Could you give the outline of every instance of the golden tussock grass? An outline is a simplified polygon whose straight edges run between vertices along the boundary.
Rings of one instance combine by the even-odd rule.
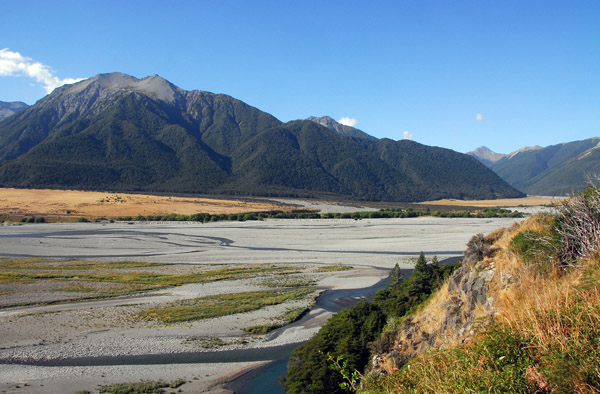
[[[165,215],[174,213],[184,215],[189,215],[197,213],[224,214],[271,211],[272,210],[291,211],[294,207],[282,204],[226,199],[179,197],[118,193],[61,190],[0,188],[0,215],[7,217],[40,216],[48,218],[61,217],[109,217],[147,215]]]

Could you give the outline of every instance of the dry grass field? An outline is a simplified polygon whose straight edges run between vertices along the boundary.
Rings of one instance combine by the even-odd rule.
[[[506,207],[533,206],[550,205],[560,200],[556,198],[529,196],[531,197],[508,199],[484,200],[466,200],[446,199],[434,201],[423,202],[418,204],[427,205],[453,206],[462,207]]]
[[[263,202],[220,199],[177,197],[119,193],[74,191],[64,190],[43,190],[0,188],[0,217],[7,218],[18,218],[26,216],[41,216],[47,219],[57,219],[85,217],[89,218],[146,215],[165,215],[173,213],[181,215],[190,215],[196,213],[223,214],[268,211],[273,210],[289,211],[295,208],[289,205]]]

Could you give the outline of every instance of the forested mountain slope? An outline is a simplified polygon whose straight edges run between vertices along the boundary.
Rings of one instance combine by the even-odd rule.
[[[283,124],[274,117],[229,96],[199,91],[186,91],[157,76],[139,79],[120,73],[100,75],[78,83],[61,87],[32,106],[0,123],[0,186],[35,188],[43,187],[100,190],[279,196],[310,196],[395,201],[417,201],[444,198],[484,199],[522,196],[519,191],[511,187],[475,159],[446,149],[425,146],[414,142],[368,139],[345,136],[306,119]]]
[[[596,181],[600,175],[600,138],[592,138],[580,141],[576,141],[554,145],[543,148],[539,146],[524,148],[501,157],[493,156],[495,160],[491,161],[485,159],[486,155],[482,154],[483,158],[478,156],[480,160],[512,186],[531,195],[568,195],[573,192],[584,190],[588,186],[590,181]],[[477,151],[469,152],[477,157]]]

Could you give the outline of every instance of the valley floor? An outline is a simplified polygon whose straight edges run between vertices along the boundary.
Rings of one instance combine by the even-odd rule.
[[[242,328],[271,322],[289,308],[309,305],[309,299],[293,300],[249,312],[190,322],[167,324],[138,319],[138,312],[171,303],[209,295],[274,289],[269,281],[285,279],[266,275],[203,283],[192,283],[136,295],[82,302],[59,302],[47,305],[5,306],[0,311],[0,390],[9,393],[75,392],[79,390],[95,390],[97,385],[119,382],[184,379],[189,382],[181,387],[182,392],[200,392],[210,389],[222,378],[269,359],[268,349],[307,340],[331,316],[330,312],[315,307],[301,322],[265,335],[248,335]],[[395,263],[408,270],[421,250],[442,259],[461,255],[472,235],[512,225],[515,219],[453,219],[421,217],[407,219],[340,220],[272,220],[256,222],[221,222],[205,224],[121,223],[32,224],[0,227],[0,255],[12,259],[34,257],[79,259],[99,261],[134,261],[167,263],[165,270],[177,274],[194,269],[205,270],[236,265],[269,265],[293,267],[298,278],[315,284],[317,292],[327,289],[358,289],[370,286],[386,276]],[[262,357],[249,356],[244,359],[223,359],[226,350],[244,350],[258,349]],[[13,294],[26,304],[41,290],[24,289]],[[202,353],[221,353],[214,361],[195,359],[195,354]],[[353,266],[351,270],[326,270],[339,265]],[[191,355],[185,362],[178,359]],[[159,364],[154,356],[163,357]]]

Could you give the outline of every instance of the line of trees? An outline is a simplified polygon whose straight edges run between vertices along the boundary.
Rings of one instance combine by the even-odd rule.
[[[122,216],[114,218],[119,221],[182,221],[205,222],[228,221],[246,221],[272,219],[353,219],[358,220],[362,219],[385,218],[410,218],[414,217],[427,216],[451,218],[494,218],[503,217],[518,218],[523,217],[523,213],[500,208],[491,208],[476,212],[464,211],[434,211],[427,209],[421,210],[394,208],[376,210],[374,211],[368,211],[348,213],[322,213],[311,211],[294,211],[288,212],[274,211],[247,213],[218,214],[198,213],[190,215],[179,215],[175,214],[161,215],[154,215]]]

